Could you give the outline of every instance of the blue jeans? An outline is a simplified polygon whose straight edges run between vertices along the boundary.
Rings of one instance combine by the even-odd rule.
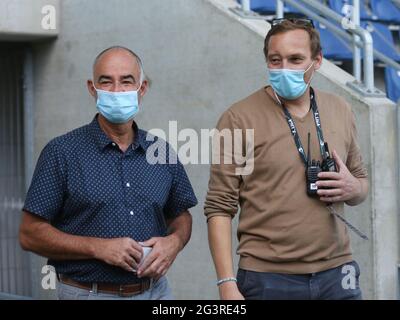
[[[58,281],[57,287],[57,291],[59,300],[172,300],[173,296],[166,277],[165,276],[154,282],[151,288],[140,294],[135,295],[130,297],[120,297],[119,295],[113,294],[98,293],[83,289],[72,286],[59,282]]]
[[[237,274],[238,286],[245,299],[253,300],[362,300],[362,295],[359,284],[360,269],[357,262],[353,261],[340,266],[325,271],[309,274],[290,274],[272,273],[256,272],[247,270],[239,269]]]

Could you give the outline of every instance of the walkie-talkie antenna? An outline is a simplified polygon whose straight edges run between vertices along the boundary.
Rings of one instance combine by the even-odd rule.
[[[311,160],[310,151],[310,132],[308,132],[308,145],[307,156],[307,160],[309,164],[310,165],[311,165],[311,161],[310,158]]]

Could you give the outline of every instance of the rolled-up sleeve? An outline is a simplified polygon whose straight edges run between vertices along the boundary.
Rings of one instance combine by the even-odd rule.
[[[56,143],[52,141],[43,149],[38,160],[30,186],[24,204],[23,210],[31,213],[50,221],[54,220],[62,209],[64,204],[66,174],[65,167],[62,155]]]
[[[225,139],[221,139],[219,151],[213,145],[213,150],[217,153],[215,158],[219,158],[219,163],[214,163],[211,165],[207,196],[205,201],[204,210],[207,220],[214,216],[223,216],[234,217],[238,211],[239,193],[241,180],[241,176],[237,174],[237,169],[239,166],[235,163],[234,158],[233,149],[231,145],[229,149]],[[234,129],[240,128],[239,124],[231,110],[227,110],[221,117],[216,125],[217,133],[227,129],[233,137],[234,135]],[[224,161],[226,156],[229,156],[232,160],[231,164]],[[214,139],[213,143],[219,142],[215,139]]]

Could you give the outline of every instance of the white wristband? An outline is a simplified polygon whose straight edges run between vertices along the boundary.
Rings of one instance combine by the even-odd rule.
[[[233,277],[227,277],[229,278],[225,278],[218,280],[216,284],[218,285],[216,286],[219,286],[224,283],[227,282],[234,281],[232,282],[237,282],[237,279]]]

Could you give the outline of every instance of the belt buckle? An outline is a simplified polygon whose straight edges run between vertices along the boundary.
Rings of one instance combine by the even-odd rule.
[[[146,281],[141,282],[140,285],[140,289],[138,292],[132,293],[125,293],[124,290],[124,285],[120,285],[118,291],[118,296],[123,297],[129,297],[140,294],[148,290],[152,287],[154,282],[152,278],[150,279],[149,280],[149,286],[147,289],[145,285]]]
[[[123,285],[121,285],[119,286],[118,295],[121,297],[125,297],[126,295],[125,293],[124,295],[124,290]]]
[[[88,292],[96,294],[98,293],[98,284],[96,283],[92,283],[92,287],[90,291]]]
[[[123,297],[131,297],[135,295],[139,294],[142,292],[129,293],[125,293],[124,290],[124,285],[120,285],[118,291],[118,296]]]

